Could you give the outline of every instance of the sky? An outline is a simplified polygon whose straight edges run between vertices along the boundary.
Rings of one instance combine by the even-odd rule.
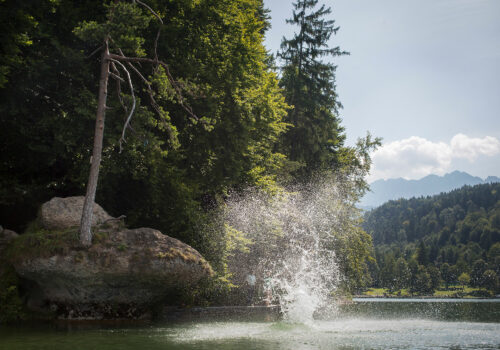
[[[330,45],[350,52],[349,56],[336,57],[333,61],[337,66],[337,91],[344,107],[340,113],[347,136],[347,144],[352,145],[368,131],[375,136],[383,138],[383,146],[372,154],[373,164],[369,182],[379,179],[395,178],[418,179],[430,174],[442,175],[455,170],[466,171],[472,175],[484,178],[490,175],[500,176],[500,0],[320,0],[319,4],[323,3],[332,8],[331,17],[340,28],[336,36],[331,38]],[[284,22],[292,13],[292,0],[264,0],[265,5],[270,11],[272,27],[266,35],[267,49],[274,53],[278,50],[283,36],[291,37],[296,28]]]

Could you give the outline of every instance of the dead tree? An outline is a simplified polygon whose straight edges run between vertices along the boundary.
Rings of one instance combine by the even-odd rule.
[[[129,69],[145,84],[152,108],[161,116],[160,108],[155,99],[151,82],[147,80],[137,67],[136,64],[150,64],[155,72],[160,66],[164,69],[168,80],[174,89],[178,102],[187,113],[190,119],[198,121],[199,119],[194,113],[191,107],[187,104],[183,95],[183,87],[174,80],[170,72],[169,67],[164,61],[159,60],[157,51],[161,30],[161,25],[156,35],[154,45],[154,58],[134,57],[129,57],[124,54],[120,47],[113,47],[117,53],[110,53],[110,46],[114,41],[108,32],[103,43],[91,56],[102,49],[97,112],[93,147],[90,170],[80,226],[79,234],[81,245],[90,246],[92,241],[92,218],[102,153],[105,117],[109,78],[116,80],[118,98],[124,110],[128,113],[119,142],[120,153],[122,152],[126,131],[128,129],[135,110],[136,104],[133,81]],[[132,99],[132,106],[128,109],[121,97],[121,85],[125,81],[128,85]],[[145,3],[139,0],[132,1],[143,7],[153,14],[159,22],[163,24],[161,17]],[[166,130],[171,134],[171,129]]]

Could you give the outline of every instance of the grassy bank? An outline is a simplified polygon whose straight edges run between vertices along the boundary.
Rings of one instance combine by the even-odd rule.
[[[475,298],[494,297],[494,293],[484,288],[467,287],[457,286],[451,286],[447,289],[443,287],[435,290],[433,294],[411,294],[408,289],[404,289],[396,291],[391,291],[386,288],[370,288],[355,297],[372,297],[377,298],[381,297],[402,298],[418,297],[439,298]]]

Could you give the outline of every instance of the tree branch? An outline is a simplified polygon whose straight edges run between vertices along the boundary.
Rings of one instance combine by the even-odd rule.
[[[114,54],[110,54],[108,57],[113,60],[117,61],[130,62],[139,62],[137,63],[143,62],[157,65],[161,65],[165,70],[168,79],[170,83],[174,88],[177,94],[178,99],[179,103],[188,114],[192,118],[197,121],[200,121],[200,120],[194,113],[191,107],[185,104],[185,100],[182,94],[182,91],[171,75],[168,65],[164,62],[160,60],[153,59],[140,57],[130,57],[122,56]],[[205,123],[202,119],[201,122]]]
[[[157,12],[156,12],[150,7],[146,4],[139,0],[134,0],[138,3],[149,10],[160,22],[162,26],[164,24],[163,21]],[[160,26],[157,33],[154,44],[154,48],[155,60],[158,61],[158,52],[157,54],[158,43],[161,31],[161,26]]]
[[[116,80],[123,82],[125,82],[125,80],[119,76],[112,72],[110,72],[110,76],[114,78]]]
[[[86,59],[90,58],[98,52],[104,47],[104,44],[95,49],[92,53],[85,57],[88,58]]]
[[[160,110],[160,107],[156,101],[154,97],[154,93],[151,87],[151,84],[142,74],[131,62],[126,62],[132,69],[140,78],[144,82],[147,87],[148,97],[149,95],[151,105],[159,117],[161,122],[163,120],[163,116]],[[174,133],[171,126],[167,123],[164,123],[164,127],[165,126],[171,140],[174,138]],[[121,49],[121,48],[117,48],[122,57],[126,57]],[[134,129],[129,125],[129,128],[135,133]],[[122,105],[127,112],[127,109],[122,102]],[[120,97],[120,101],[122,101],[121,96]]]
[[[151,87],[151,84],[141,73],[131,62],[127,62],[127,63],[141,79],[144,82],[147,87],[147,92],[149,96],[151,105],[160,118],[161,121],[162,119],[162,114],[160,110],[160,107],[156,101],[154,97],[154,93]],[[169,135],[171,139],[173,139],[174,135],[173,131],[171,127],[168,123],[163,124],[166,126]]]
[[[117,96],[120,103],[126,114],[127,113],[128,115],[128,109],[124,103],[123,99],[121,95],[121,84],[120,80],[117,80],[116,88],[117,90]],[[119,77],[121,75],[119,71],[116,67],[115,63],[112,60],[111,62],[111,66],[112,68],[116,73]]]
[[[110,57],[111,55],[107,56],[109,60],[116,63],[120,65],[123,70],[124,70],[127,76],[128,81],[131,92],[131,94],[133,101],[132,107],[130,112],[127,118],[122,131],[122,135],[119,142],[120,151],[118,152],[121,153],[123,149],[122,145],[124,141],[125,142],[126,142],[125,137],[126,130],[129,125],[135,109],[136,104],[136,100],[133,86],[129,71],[127,69],[122,63]]]
[[[135,0],[135,1],[149,10],[161,23],[162,25],[163,23],[163,21],[159,15],[150,7],[146,4],[139,0]]]

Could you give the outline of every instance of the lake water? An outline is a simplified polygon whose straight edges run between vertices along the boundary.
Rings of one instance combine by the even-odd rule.
[[[188,322],[164,322],[142,325],[109,326],[104,325],[88,327],[76,324],[34,326],[0,327],[0,350],[61,349],[123,349],[162,349],[166,350],[181,349],[257,349],[261,350],[280,349],[306,350],[313,349],[465,349],[500,349],[500,300],[467,300],[445,299],[441,300],[375,299],[358,299],[353,304],[342,306],[337,314],[327,320],[315,320],[303,323],[281,321],[209,320],[192,320]]]

